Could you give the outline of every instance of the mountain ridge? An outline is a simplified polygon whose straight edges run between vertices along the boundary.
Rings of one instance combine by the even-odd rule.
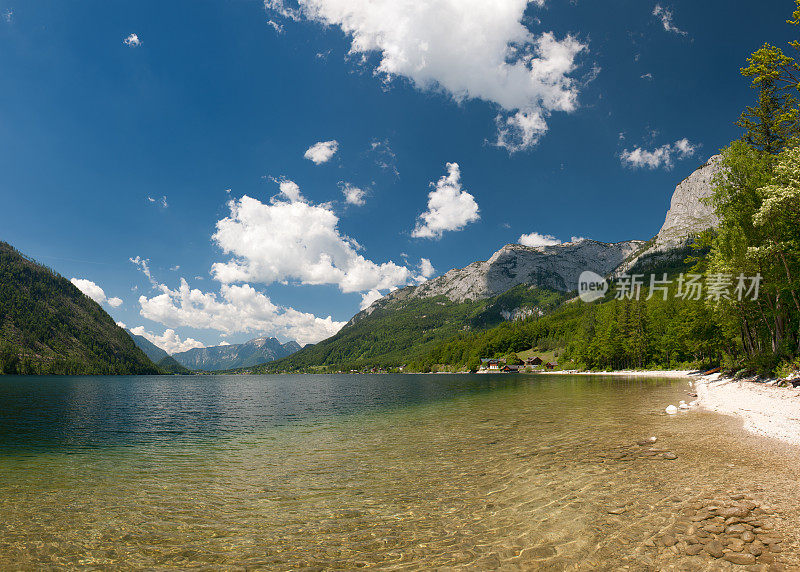
[[[240,344],[232,344],[191,349],[186,351],[172,354],[172,358],[181,365],[193,371],[212,371],[227,370],[255,366],[288,356],[301,349],[300,345],[294,340],[281,344],[275,337],[262,336]]]

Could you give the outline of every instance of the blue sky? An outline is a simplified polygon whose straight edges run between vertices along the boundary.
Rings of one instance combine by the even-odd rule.
[[[653,237],[662,223],[674,185],[740,133],[733,123],[754,94],[738,72],[748,55],[766,41],[783,46],[795,30],[784,23],[795,5],[791,0],[768,2],[525,1],[343,0],[180,2],[28,2],[0,0],[0,238],[80,284],[117,320],[144,333],[169,351],[271,335],[308,344],[332,333],[375,296],[473,262],[524,236],[530,244],[583,237],[609,242]]]

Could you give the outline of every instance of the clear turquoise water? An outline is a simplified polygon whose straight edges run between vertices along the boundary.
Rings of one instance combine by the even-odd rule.
[[[789,538],[797,524],[798,471],[794,449],[745,434],[734,419],[697,411],[672,418],[662,414],[664,407],[686,397],[687,381],[574,376],[344,375],[336,376],[225,376],[0,378],[0,569],[80,568],[97,569],[175,568],[348,569],[359,567],[426,569],[433,567],[549,569],[648,568],[682,562],[681,555],[650,546],[648,539],[674,523],[682,507],[701,496],[744,492],[774,507],[776,524]],[[658,436],[658,446],[678,454],[677,462],[654,456],[617,461],[614,453],[649,435]]]

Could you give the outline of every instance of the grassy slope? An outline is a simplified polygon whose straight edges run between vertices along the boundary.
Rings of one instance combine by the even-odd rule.
[[[522,307],[536,307],[551,311],[564,299],[562,294],[528,287],[523,284],[499,296],[485,300],[455,303],[443,296],[432,298],[393,300],[378,302],[371,313],[362,312],[336,335],[313,346],[309,346],[284,359],[250,369],[255,373],[289,371],[330,371],[356,369],[367,367],[396,367],[409,363],[415,356],[424,354],[443,342],[462,333],[485,329],[504,321],[500,313]]]
[[[416,299],[384,299],[376,303],[369,314],[362,312],[336,335],[313,346],[307,347],[288,358],[246,370],[255,373],[316,371],[324,372],[375,367],[390,368],[406,365],[408,371],[428,371],[442,365],[457,369],[474,366],[478,357],[500,357],[529,350],[533,347],[549,356],[557,349],[559,354],[581,328],[586,316],[586,306],[578,301],[570,301],[571,295],[536,289],[521,285],[489,300],[455,303],[444,297]],[[666,262],[641,261],[632,269],[632,273],[667,273],[671,275],[686,271],[691,266],[682,260],[691,250],[682,249]],[[538,307],[547,315],[514,322],[506,322],[501,313],[521,307]],[[609,292],[604,303],[610,302],[614,295]]]
[[[74,374],[150,374],[161,372],[135,344],[128,334],[95,302],[84,295],[70,282],[49,269],[27,259],[7,243],[0,242],[0,372]]]

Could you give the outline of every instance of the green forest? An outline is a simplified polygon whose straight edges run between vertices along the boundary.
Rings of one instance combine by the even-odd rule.
[[[7,243],[0,242],[0,374],[153,374],[161,372],[135,344],[128,334],[95,302],[87,297],[70,282],[48,268],[29,260]]]

